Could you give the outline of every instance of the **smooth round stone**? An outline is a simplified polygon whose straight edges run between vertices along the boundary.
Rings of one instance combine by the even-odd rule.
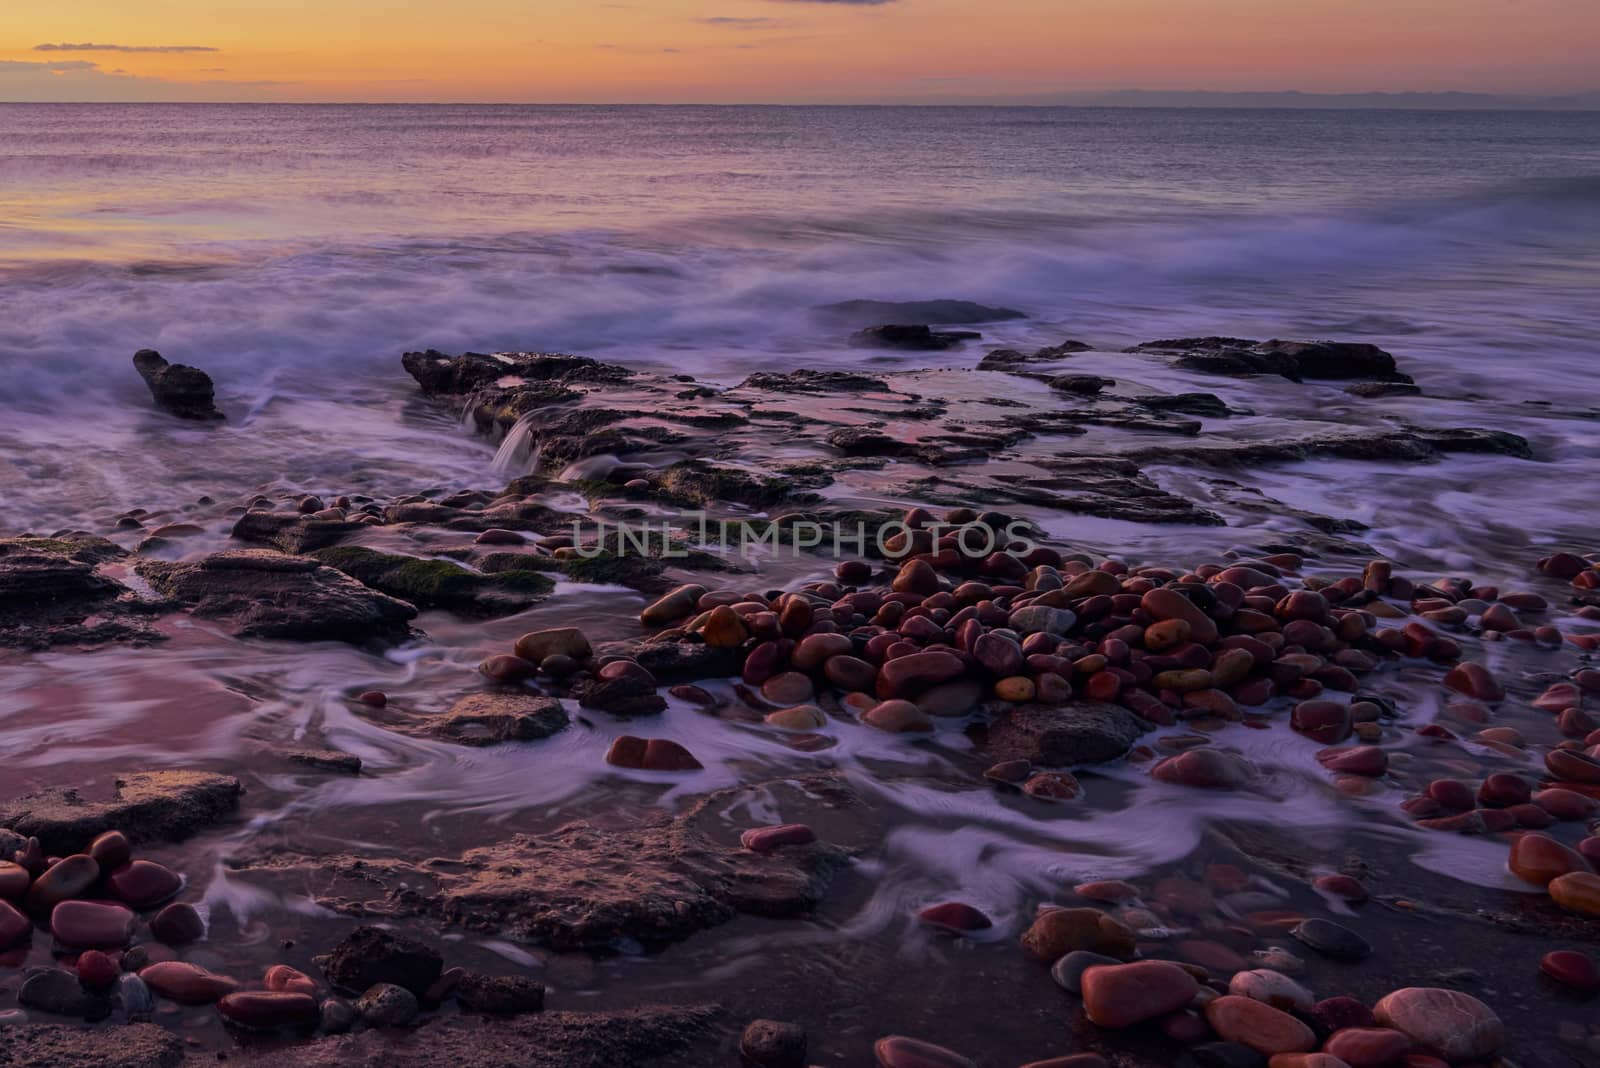
[[[827,725],[827,719],[821,709],[811,704],[798,704],[791,707],[780,709],[767,714],[764,718],[764,722],[779,729],[797,731],[814,731]]]
[[[1103,880],[1077,884],[1073,889],[1074,893],[1089,900],[1116,903],[1139,897],[1139,890],[1130,883],[1118,880]]]
[[[1316,1047],[1316,1037],[1307,1025],[1287,1013],[1250,998],[1230,994],[1217,998],[1206,1005],[1204,1011],[1205,1017],[1217,1034],[1227,1041],[1240,1043],[1267,1057],[1281,1053],[1310,1051]]]
[[[1290,935],[1327,957],[1340,960],[1355,961],[1364,959],[1371,954],[1371,945],[1354,931],[1326,919],[1314,917],[1302,921],[1290,930]]]
[[[112,830],[103,833],[94,838],[86,851],[99,865],[102,871],[111,871],[132,860],[132,846],[127,837],[120,831]]]
[[[1312,993],[1289,977],[1277,971],[1262,969],[1236,972],[1229,981],[1229,994],[1246,997],[1282,1010],[1306,1013],[1312,1008],[1316,1000]]]
[[[136,974],[124,973],[117,979],[115,991],[116,1000],[121,1004],[124,1017],[130,1020],[148,1019],[155,1012],[155,1002],[154,997],[147,984]]]
[[[1512,844],[1507,864],[1510,871],[1523,881],[1545,887],[1555,878],[1572,872],[1587,871],[1589,866],[1580,855],[1545,834],[1531,832],[1520,835]]]
[[[1548,885],[1549,894],[1556,904],[1567,910],[1583,914],[1600,916],[1600,877],[1590,872],[1572,872],[1552,879]]]
[[[774,675],[763,683],[761,689],[762,697],[774,703],[784,705],[798,705],[811,699],[815,691],[812,681],[807,675],[797,671],[788,671]]]
[[[1193,976],[1178,965],[1164,961],[1151,960],[1130,963],[1092,966],[1081,975],[1081,983],[1086,1016],[1098,1026],[1116,1029],[1124,1028],[1177,1011],[1188,1005],[1199,991],[1199,985]]]
[[[239,991],[223,996],[218,1002],[218,1012],[230,1023],[247,1028],[264,1029],[315,1023],[320,1015],[318,1003],[309,993],[270,991]]]
[[[74,973],[52,968],[34,972],[23,983],[17,994],[18,1002],[25,1007],[59,1015],[76,1017],[92,1021],[103,1019],[111,1014],[110,1000],[85,989]]]
[[[1136,946],[1133,932],[1114,917],[1092,908],[1057,908],[1041,913],[1019,939],[1025,951],[1037,961],[1053,962],[1075,950],[1087,950],[1121,958],[1132,955]]]
[[[355,1006],[357,1013],[370,1025],[376,1027],[402,1027],[413,1021],[420,1010],[416,996],[406,989],[395,984],[379,983],[368,989],[358,1000]]]
[[[1316,699],[1298,703],[1291,712],[1291,729],[1325,745],[1334,745],[1350,737],[1352,721],[1349,706],[1329,700]]]
[[[32,921],[8,902],[0,901],[0,950],[7,949],[29,937],[33,930]]]
[[[755,1020],[746,1027],[740,1038],[739,1050],[746,1063],[755,1068],[804,1068],[806,1063],[807,1037],[804,1028],[794,1023],[771,1020]]]
[[[1359,1000],[1348,996],[1336,996],[1317,1002],[1308,1015],[1324,1032],[1332,1032],[1347,1028],[1368,1028],[1376,1026],[1376,1020],[1369,1008]]]
[[[317,982],[299,970],[287,965],[278,964],[268,968],[264,976],[264,986],[270,991],[317,995],[319,988]]]
[[[977,1068],[973,1061],[949,1049],[904,1036],[890,1036],[879,1039],[874,1045],[874,1055],[880,1068]]]
[[[1533,802],[1559,820],[1577,820],[1587,818],[1596,808],[1595,800],[1577,792],[1563,788],[1555,787],[1538,791],[1533,798]]]
[[[1151,770],[1152,776],[1161,782],[1207,789],[1236,789],[1247,784],[1254,774],[1254,769],[1243,757],[1209,748],[1201,748],[1187,751],[1160,761]]]
[[[1511,773],[1495,773],[1486,777],[1478,790],[1478,799],[1481,804],[1488,807],[1507,807],[1528,802],[1531,798],[1531,788],[1525,779]]]
[[[131,936],[136,920],[135,913],[120,905],[74,900],[59,903],[51,913],[50,928],[57,942],[66,947],[74,949],[119,949],[126,945]]]
[[[1376,777],[1385,774],[1388,768],[1388,753],[1380,747],[1373,745],[1361,745],[1347,748],[1333,748],[1321,750],[1317,755],[1318,762],[1331,771],[1343,774]]]
[[[1543,974],[1567,987],[1586,993],[1600,990],[1600,970],[1589,956],[1579,951],[1571,950],[1557,950],[1546,954],[1541,960],[1540,969]]]
[[[838,655],[828,658],[823,667],[823,672],[828,681],[842,690],[851,691],[864,691],[872,688],[876,679],[877,667],[855,656],[845,655]]]
[[[1398,1063],[1412,1048],[1411,1039],[1401,1031],[1385,1028],[1347,1028],[1335,1032],[1323,1042],[1323,1051],[1342,1060],[1352,1068],[1387,1068]]]
[[[230,977],[214,974],[195,964],[179,961],[165,961],[148,965],[139,972],[139,976],[157,993],[183,1004],[210,1004],[235,991],[239,984]]]
[[[1366,890],[1359,880],[1347,875],[1334,873],[1321,876],[1314,880],[1313,885],[1318,891],[1348,901],[1360,903],[1367,899]]]
[[[933,725],[930,719],[917,705],[905,700],[891,699],[879,703],[862,715],[861,720],[868,725],[880,730],[893,733],[932,731]]]
[[[0,861],[0,901],[22,902],[32,881],[32,876],[27,869],[10,861]]]
[[[815,831],[807,825],[795,823],[747,829],[741,835],[741,844],[750,851],[764,854],[773,852],[785,846],[810,844],[818,839]]]
[[[535,676],[539,669],[538,664],[514,655],[506,654],[498,654],[487,658],[478,665],[478,671],[492,681],[505,684],[515,683]]]
[[[173,896],[182,888],[182,880],[179,875],[163,865],[147,860],[135,860],[114,871],[108,876],[107,883],[113,895],[136,909],[149,908]]]
[[[1262,1055],[1248,1046],[1235,1042],[1209,1042],[1193,1046],[1189,1054],[1194,1064],[1201,1068],[1261,1068],[1263,1061]]]
[[[359,1018],[350,1003],[338,997],[330,997],[322,1002],[320,1009],[320,1029],[327,1034],[341,1034],[350,1030]]]
[[[79,955],[76,965],[76,971],[79,979],[86,988],[97,990],[107,989],[117,980],[121,973],[120,967],[104,952],[97,950],[88,950]]]
[[[1072,993],[1082,993],[1082,977],[1089,968],[1101,966],[1118,965],[1123,962],[1114,957],[1082,950],[1078,950],[1065,955],[1055,962],[1051,969],[1052,979],[1064,989]]]
[[[204,920],[192,905],[185,903],[174,903],[163,908],[150,921],[150,929],[155,938],[168,946],[181,946],[200,940],[205,936],[206,930]]]
[[[1497,1015],[1480,1000],[1462,992],[1441,988],[1409,987],[1389,993],[1374,1006],[1374,1015],[1378,1023],[1404,1033],[1423,1051],[1435,1054],[1451,1062],[1470,1061],[1489,1057],[1498,1051],[1503,1041],[1503,1026]]]
[[[51,866],[33,882],[25,898],[27,910],[38,915],[48,914],[58,903],[83,896],[100,877],[100,867],[94,859],[85,853],[66,857]]]
[[[1249,958],[1262,968],[1273,970],[1291,976],[1303,975],[1307,966],[1302,959],[1282,947],[1272,946],[1265,949],[1252,952]]]
[[[993,922],[985,913],[973,906],[962,902],[948,902],[926,907],[918,912],[918,918],[925,926],[952,933],[962,933],[992,928]]]

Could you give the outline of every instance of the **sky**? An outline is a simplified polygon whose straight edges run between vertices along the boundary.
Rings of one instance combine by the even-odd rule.
[[[1059,94],[1118,89],[1311,92],[1451,91],[1546,95],[1600,90],[1594,55],[1600,40],[1600,0],[624,0],[139,0],[9,0],[0,27],[0,100],[69,100],[841,103],[1047,102]]]

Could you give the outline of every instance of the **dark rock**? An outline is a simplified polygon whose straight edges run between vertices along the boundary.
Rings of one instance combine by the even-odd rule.
[[[635,660],[661,684],[689,682],[738,674],[741,665],[738,650],[689,641],[657,641],[638,643],[624,642],[601,645],[600,655],[619,654]]]
[[[360,546],[326,548],[310,553],[313,558],[352,577],[368,587],[423,609],[442,608],[473,616],[492,617],[515,614],[538,602],[555,587],[552,579],[537,570],[504,570],[491,575],[478,574],[450,561],[426,559],[386,553]]]
[[[930,324],[967,325],[1027,318],[1027,313],[1009,308],[988,306],[963,300],[879,301],[858,299],[823,305],[814,309],[815,316],[829,325],[859,329],[887,321]]]
[[[96,1029],[50,1024],[32,1024],[5,1028],[0,1046],[0,1068],[163,1068],[178,1068],[185,1060],[184,1042],[175,1032],[150,1023],[137,1023],[113,1028]]]
[[[470,353],[452,357],[435,350],[408,352],[402,356],[402,366],[418,383],[424,393],[433,396],[461,396],[473,393],[509,377],[530,381],[557,382],[620,382],[632,377],[633,372],[621,366],[602,363],[591,358],[562,354],[517,352],[492,354]]]
[[[1177,412],[1192,415],[1208,417],[1227,417],[1233,412],[1216,394],[1198,392],[1165,395],[1141,395],[1133,398],[1134,403],[1153,410]]]
[[[762,390],[771,392],[816,394],[831,393],[888,393],[893,391],[882,379],[849,371],[817,370],[803,369],[787,373],[759,372],[748,377],[735,388]]]
[[[1055,766],[1102,763],[1122,757],[1138,738],[1153,726],[1123,707],[1092,701],[1076,701],[1062,706],[1022,705],[1007,711],[989,727],[987,750],[994,761],[1026,760],[1036,765]]]
[[[1048,379],[1047,383],[1051,388],[1060,392],[1086,396],[1097,394],[1107,387],[1115,385],[1115,380],[1095,375],[1060,375]]]
[[[740,1038],[739,1050],[746,1063],[753,1068],[805,1068],[808,1042],[804,1028],[796,1024],[771,1020],[756,1020],[746,1027]]]
[[[880,348],[907,351],[940,351],[956,347],[966,341],[982,337],[977,331],[955,331],[935,332],[925,325],[913,324],[892,324],[867,327],[851,335],[850,343],[857,347]]]
[[[665,710],[667,703],[657,692],[653,683],[637,675],[630,674],[606,679],[584,679],[574,685],[571,692],[581,706],[624,716],[656,714]]]
[[[674,464],[663,470],[652,474],[651,479],[663,496],[680,503],[701,506],[722,502],[739,504],[754,508],[767,508],[784,500],[791,494],[792,482],[785,477],[758,474],[744,469],[697,460],[690,460]]]
[[[195,771],[155,771],[129,774],[116,780],[113,797],[105,801],[86,800],[74,789],[53,789],[31,794],[0,804],[0,825],[22,834],[38,837],[48,852],[60,855],[84,848],[97,836],[108,830],[120,830],[134,842],[179,841],[224,819],[237,810],[242,788],[237,778]]]
[[[856,456],[895,456],[915,453],[918,448],[915,443],[898,440],[881,431],[869,427],[853,426],[839,428],[829,433],[826,438],[827,443],[847,455]]]
[[[359,643],[371,639],[402,639],[410,633],[408,622],[418,614],[413,606],[375,591],[312,558],[283,555],[264,550],[232,550],[185,562],[144,561],[135,569],[161,593],[185,606],[195,615],[224,622],[236,636],[308,641],[337,640]]]
[[[157,406],[181,418],[202,421],[221,421],[226,417],[215,407],[213,381],[204,371],[185,365],[168,363],[156,350],[142,349],[133,356],[134,366],[149,388]]]
[[[24,981],[17,995],[18,1002],[23,1006],[59,1015],[76,1017],[91,1021],[97,1021],[110,1015],[111,1003],[105,996],[86,990],[75,973],[55,968],[37,970]],[[3,1054],[0,1054],[0,1064],[4,1064]]]
[[[74,533],[66,536],[0,538],[0,646],[39,649],[66,644],[87,644],[111,641],[159,639],[160,635],[134,619],[135,609],[124,586],[98,572],[98,564],[127,556],[126,551],[104,538]]]
[[[248,511],[235,522],[230,535],[242,541],[270,546],[286,553],[300,554],[327,547],[364,528],[365,524],[349,520],[316,518],[298,513],[257,510]]]
[[[1379,398],[1393,396],[1420,396],[1421,388],[1411,383],[1379,381],[1381,382],[1358,382],[1346,387],[1345,392],[1350,395],[1363,398]]]
[[[1339,960],[1355,961],[1364,959],[1372,953],[1372,946],[1357,933],[1332,921],[1312,916],[1291,929],[1290,934],[1298,940],[1326,956]]]
[[[1206,373],[1233,375],[1276,374],[1297,381],[1305,379],[1364,379],[1410,383],[1410,378],[1398,372],[1392,355],[1375,346],[1363,343],[1273,340],[1264,342],[1224,337],[1206,337],[1160,340],[1139,345],[1128,351],[1171,353],[1177,355],[1176,366]]]
[[[544,984],[522,976],[489,976],[467,971],[459,977],[454,989],[455,998],[464,1010],[494,1015],[516,1015],[539,1012],[543,1009],[545,994]]]
[[[357,929],[335,947],[323,963],[324,972],[335,986],[353,992],[365,992],[377,984],[390,984],[401,987],[419,996],[426,992],[443,970],[442,956],[435,949],[419,941],[394,935],[378,927],[364,926]]]
[[[380,1028],[402,1027],[408,1025],[417,1017],[419,1010],[418,996],[409,990],[391,983],[378,983],[369,988],[355,1003],[355,1010],[369,1026]]]

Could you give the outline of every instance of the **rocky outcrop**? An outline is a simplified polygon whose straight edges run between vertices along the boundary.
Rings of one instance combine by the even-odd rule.
[[[1399,372],[1392,355],[1372,344],[1347,342],[1271,340],[1263,342],[1231,337],[1210,336],[1158,340],[1134,346],[1129,352],[1154,352],[1173,355],[1175,367],[1207,373],[1229,375],[1280,375],[1296,382],[1308,379],[1365,380],[1410,383],[1412,378]]]
[[[521,691],[493,691],[466,695],[456,701],[445,713],[429,719],[425,728],[428,734],[457,744],[479,747],[511,741],[530,741],[545,738],[567,727],[570,719],[561,702],[553,698]]]
[[[1123,707],[1094,701],[1077,701],[1064,706],[1020,705],[1007,711],[989,727],[987,749],[994,761],[1026,760],[1036,765],[1052,767],[1102,763],[1122,757],[1141,735],[1152,729],[1152,725]]]
[[[446,609],[463,614],[490,618],[517,613],[540,601],[554,586],[554,581],[538,569],[504,570],[490,575],[478,574],[450,561],[425,559],[387,553],[359,546],[325,548],[310,554],[313,558],[352,577],[363,585],[423,609]]]
[[[66,644],[95,644],[106,641],[157,640],[160,636],[139,620],[140,608],[125,586],[101,573],[99,565],[128,555],[122,548],[107,540],[84,533],[49,538],[29,536],[0,539],[0,646],[37,649]]]
[[[170,413],[184,419],[213,422],[226,418],[215,406],[213,381],[205,372],[191,366],[169,363],[155,350],[145,349],[137,352],[133,358],[134,366],[147,385],[157,406]]]
[[[972,301],[939,299],[906,301],[891,301],[856,299],[819,306],[813,310],[817,319],[831,326],[860,329],[879,323],[891,322],[954,325],[969,325],[1027,318],[1027,313],[1012,308],[989,306]]]
[[[891,324],[868,327],[850,335],[850,343],[855,347],[878,348],[906,351],[940,351],[956,347],[968,340],[980,338],[981,334],[974,331],[935,331],[926,325],[914,324]]]
[[[94,837],[108,830],[120,830],[134,842],[180,841],[229,817],[237,810],[243,787],[235,777],[196,771],[174,770],[131,773],[116,779],[111,797],[98,801],[81,796],[75,788],[58,788],[31,794],[0,804],[0,826],[24,836],[38,837],[47,852],[62,856],[82,850]]]
[[[32,1024],[5,1027],[0,1033],[0,1068],[162,1068],[176,1068],[186,1060],[186,1052],[182,1039],[173,1031],[148,1023],[135,1023],[115,1027],[94,1029],[51,1024]]]
[[[312,558],[279,554],[264,550],[232,550],[181,563],[145,560],[136,569],[158,592],[200,617],[221,621],[235,636],[306,641],[333,640],[361,643],[372,639],[399,640],[410,634],[409,622],[418,614],[414,606],[371,589]]]

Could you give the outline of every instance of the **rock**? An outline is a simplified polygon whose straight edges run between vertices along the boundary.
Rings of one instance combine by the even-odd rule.
[[[138,1023],[114,1028],[84,1028],[80,1026],[36,1024],[5,1029],[0,1062],[7,1068],[124,1068],[178,1068],[187,1061],[183,1039],[171,1030],[149,1023]]]
[[[1349,738],[1352,730],[1351,714],[1348,705],[1329,700],[1311,700],[1298,703],[1291,712],[1291,729],[1327,746],[1335,745]]]
[[[0,901],[0,950],[8,949],[30,937],[33,930],[32,922],[7,901]]]
[[[540,1012],[544,1007],[545,985],[524,976],[491,976],[467,971],[459,979],[455,988],[456,1001],[467,1011],[503,1016]]]
[[[1463,662],[1458,664],[1447,673],[1444,680],[1446,687],[1456,692],[1475,699],[1490,702],[1497,702],[1504,699],[1505,693],[1503,687],[1483,665],[1472,662]]]
[[[771,1020],[755,1020],[746,1027],[739,1041],[740,1054],[751,1068],[802,1068],[806,1065],[807,1039],[804,1028],[796,1024]]]
[[[150,920],[150,932],[157,940],[169,946],[183,946],[202,939],[206,932],[204,921],[192,905],[185,903],[175,903],[165,907]]]
[[[640,621],[647,626],[662,626],[696,614],[699,598],[707,592],[704,586],[697,584],[679,585],[640,611]]]
[[[918,919],[924,925],[947,933],[958,934],[990,929],[993,925],[992,920],[980,910],[973,906],[962,902],[949,902],[925,907],[917,913]]]
[[[1600,760],[1583,752],[1560,748],[1549,750],[1545,757],[1545,764],[1548,770],[1559,779],[1566,782],[1592,785],[1600,784]]]
[[[806,845],[816,841],[818,837],[812,828],[804,824],[787,824],[748,829],[741,834],[740,840],[743,847],[755,853],[766,854],[787,846]]]
[[[642,816],[630,825],[603,829],[579,821],[542,835],[516,835],[495,845],[467,851],[462,857],[423,866],[364,858],[314,858],[305,864],[306,877],[336,882],[350,874],[386,894],[382,906],[390,915],[427,917],[472,932],[548,946],[557,950],[611,951],[620,943],[657,947],[682,940],[743,913],[786,918],[814,910],[847,854],[824,842],[788,845],[765,855],[712,842],[697,827],[706,809],[730,804],[731,790],[704,796],[678,818]],[[366,906],[342,896],[323,901],[358,913]]]
[[[1408,987],[1390,993],[1377,1003],[1373,1011],[1378,1023],[1406,1034],[1418,1047],[1451,1062],[1471,1061],[1490,1057],[1498,1051],[1503,1041],[1503,1026],[1497,1015],[1480,1000],[1462,992],[1443,988]]]
[[[1245,1045],[1268,1057],[1283,1053],[1311,1051],[1317,1046],[1316,1037],[1309,1027],[1289,1014],[1247,997],[1226,994],[1207,1003],[1204,1010],[1205,1018],[1223,1039]]]
[[[442,957],[435,949],[417,940],[394,935],[378,927],[364,926],[356,929],[333,949],[323,964],[324,971],[331,983],[344,990],[364,992],[378,984],[399,986],[419,996],[431,986],[443,970]]]
[[[89,950],[79,954],[76,966],[77,975],[83,986],[91,990],[104,990],[112,986],[121,974],[118,964],[104,952],[97,950]]]
[[[155,1013],[155,999],[147,984],[136,974],[124,973],[118,977],[115,986],[115,999],[121,1006],[124,1017],[130,1021],[147,1020]]]
[[[1156,621],[1181,620],[1189,624],[1191,634],[1194,640],[1204,645],[1210,645],[1218,640],[1218,632],[1216,622],[1191,600],[1171,587],[1160,587],[1146,592],[1141,599],[1141,607]]]
[[[268,991],[295,993],[316,996],[321,992],[318,983],[308,975],[291,966],[279,964],[268,968],[263,979],[264,984]]]
[[[326,640],[354,642],[403,639],[410,634],[409,622],[418,612],[410,604],[370,589],[344,574],[313,559],[259,550],[230,550],[196,560],[172,563],[156,560],[144,560],[134,569],[164,596],[178,602],[198,617],[219,620],[237,637],[307,641]]]
[[[917,705],[907,700],[892,699],[878,703],[861,715],[861,722],[879,730],[891,733],[924,732],[934,729],[931,720]]]
[[[1364,959],[1371,954],[1371,946],[1359,935],[1347,928],[1332,921],[1313,916],[1301,922],[1290,930],[1290,935],[1327,957],[1339,960],[1356,961]]]
[[[1026,760],[1038,765],[1055,767],[1102,763],[1122,757],[1140,736],[1152,728],[1150,724],[1125,708],[1096,701],[1079,700],[1061,706],[1021,705],[1004,712],[989,728],[987,746],[991,758],[997,761]]]
[[[1600,916],[1600,875],[1586,872],[1574,872],[1556,877],[1549,882],[1548,889],[1552,900],[1561,907],[1569,911],[1592,916]]]
[[[1034,959],[1046,962],[1052,962],[1075,950],[1085,950],[1121,958],[1131,956],[1134,951],[1134,934],[1125,925],[1108,914],[1092,908],[1052,908],[1040,914],[1021,937],[1022,948]]]
[[[857,347],[883,348],[905,351],[939,351],[956,347],[965,341],[981,337],[980,333],[969,331],[953,331],[935,332],[925,325],[915,324],[872,326],[859,330],[850,336],[850,344]]]
[[[989,306],[966,300],[935,299],[931,300],[893,301],[858,299],[817,306],[813,311],[818,319],[830,325],[858,329],[887,321],[952,325],[969,325],[1026,318],[1026,313],[1009,308]]]
[[[1357,999],[1347,996],[1337,996],[1319,1001],[1307,1015],[1323,1032],[1331,1032],[1350,1027],[1367,1028],[1376,1026],[1376,1020],[1369,1008]]]
[[[17,994],[18,1003],[25,1007],[64,1016],[71,1016],[93,1021],[103,1019],[111,1014],[111,1001],[102,995],[85,990],[75,973],[52,968],[35,972],[25,980]]]
[[[60,902],[82,896],[99,880],[100,867],[93,858],[83,853],[63,858],[52,865],[33,882],[26,895],[25,902],[28,911],[36,915],[47,915]]]
[[[0,825],[22,834],[39,838],[46,851],[63,855],[85,847],[97,836],[111,829],[120,829],[136,842],[179,841],[222,820],[236,811],[242,788],[237,778],[194,771],[155,771],[130,774],[117,778],[110,801],[87,801],[72,789],[47,790],[14,799],[0,807]]]
[[[1021,784],[1020,789],[1024,794],[1037,799],[1051,801],[1064,801],[1076,799],[1082,792],[1081,783],[1071,773],[1040,771],[1034,773]]]
[[[123,906],[96,902],[69,900],[56,905],[50,916],[50,929],[57,942],[70,949],[94,949],[109,950],[122,949],[130,940],[136,921],[136,915]]]
[[[1374,745],[1362,745],[1348,748],[1330,748],[1319,751],[1317,755],[1318,762],[1331,771],[1341,774],[1374,777],[1382,776],[1388,770],[1388,756],[1386,750]]]
[[[469,693],[460,698],[443,714],[429,718],[426,724],[427,733],[456,744],[479,747],[511,741],[530,741],[545,738],[567,727],[571,719],[558,699],[526,692],[494,692]]]
[[[563,628],[552,628],[525,633],[514,642],[514,655],[537,665],[550,656],[557,655],[567,656],[580,663],[589,659],[594,654],[587,636],[578,628],[567,627]]]
[[[878,1040],[873,1048],[879,1068],[976,1068],[974,1062],[948,1049],[915,1039],[902,1036],[890,1036]]]
[[[1600,990],[1600,972],[1592,958],[1582,952],[1574,950],[1556,950],[1545,954],[1540,963],[1540,971],[1558,983],[1582,993],[1592,993]]]
[[[319,1027],[326,1034],[334,1035],[346,1033],[354,1027],[359,1018],[353,1005],[341,998],[331,996],[321,1003],[319,1015]]]
[[[901,656],[886,662],[879,671],[877,693],[880,698],[910,697],[932,686],[960,677],[965,671],[965,664],[952,653],[934,650]]]
[[[31,885],[32,875],[28,870],[8,860],[0,860],[0,901],[21,901]]]
[[[815,731],[826,726],[827,718],[820,708],[811,704],[803,704],[774,711],[763,717],[765,723],[781,729],[795,731]]]
[[[210,1004],[235,991],[239,984],[232,978],[212,973],[195,964],[172,960],[150,964],[139,971],[139,977],[155,992],[183,1004]]]
[[[252,1029],[273,1029],[285,1026],[306,1026],[316,1024],[321,1017],[317,1000],[308,994],[276,991],[237,991],[222,997],[218,1002],[218,1012],[230,1023]]]
[[[637,770],[660,771],[690,771],[702,769],[703,765],[681,744],[668,739],[647,739],[625,735],[615,739],[606,755],[605,762],[613,766]]]
[[[1012,612],[1008,620],[1010,628],[1024,635],[1039,633],[1055,635],[1064,635],[1071,631],[1077,620],[1076,614],[1070,610],[1039,605],[1029,605]]]
[[[111,872],[130,862],[132,858],[132,846],[127,837],[122,832],[112,830],[96,836],[85,851],[97,862],[102,872]]]
[[[1123,964],[1092,966],[1082,974],[1081,982],[1085,1011],[1089,1019],[1098,1026],[1117,1029],[1124,1028],[1177,1011],[1188,1005],[1200,989],[1194,977],[1177,964],[1152,960]]]
[[[182,878],[163,865],[147,860],[135,860],[108,874],[106,883],[113,896],[136,909],[150,908],[175,895],[183,886]]]
[[[186,365],[169,363],[156,350],[142,349],[135,353],[133,360],[135,368],[147,385],[157,406],[181,418],[199,421],[221,421],[226,417],[215,407],[213,381],[204,371]]]
[[[411,1023],[418,1015],[419,1007],[416,995],[408,989],[390,983],[378,983],[369,988],[358,1000],[355,1005],[356,1010],[365,1022],[372,1027],[381,1028],[403,1027]]]
[[[1347,1028],[1335,1032],[1326,1039],[1322,1051],[1341,1060],[1352,1068],[1382,1068],[1399,1063],[1412,1048],[1411,1038],[1401,1032],[1386,1028]]]
[[[1254,769],[1243,757],[1211,748],[1199,748],[1163,759],[1152,768],[1151,773],[1155,779],[1167,783],[1209,789],[1236,789],[1248,784],[1254,775]]]
[[[1248,997],[1281,1010],[1303,1014],[1308,1013],[1316,1002],[1315,997],[1301,985],[1278,971],[1261,969],[1236,972],[1229,981],[1229,994]]]
[[[1526,882],[1540,886],[1547,886],[1553,879],[1571,872],[1586,872],[1590,870],[1586,861],[1577,853],[1545,834],[1530,832],[1519,835],[1512,843],[1507,865],[1510,871]]]

